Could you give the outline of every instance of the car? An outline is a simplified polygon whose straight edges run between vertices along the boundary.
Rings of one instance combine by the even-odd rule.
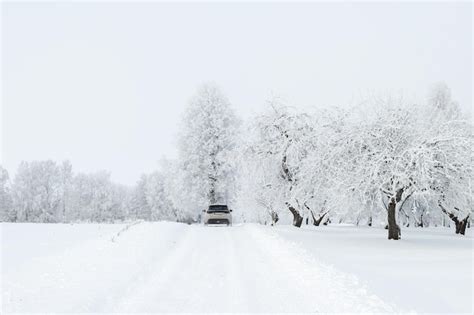
[[[232,213],[231,215],[232,210],[227,207],[229,206],[222,204],[216,204],[210,205],[207,209],[203,210],[202,218],[204,225],[215,224],[226,224],[227,226],[232,225]]]

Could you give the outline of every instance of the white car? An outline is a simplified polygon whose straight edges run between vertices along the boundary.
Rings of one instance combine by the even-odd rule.
[[[227,226],[232,225],[232,217],[231,212],[233,211],[227,207],[229,206],[225,205],[210,205],[207,210],[203,210],[203,213],[202,220],[205,225],[212,224],[226,224]]]

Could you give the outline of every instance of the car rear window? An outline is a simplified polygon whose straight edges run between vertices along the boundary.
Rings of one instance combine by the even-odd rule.
[[[208,212],[228,212],[228,208],[227,205],[213,205],[209,206]]]

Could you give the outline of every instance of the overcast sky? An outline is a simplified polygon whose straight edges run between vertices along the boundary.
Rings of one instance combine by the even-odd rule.
[[[141,173],[156,169],[161,156],[176,156],[175,144],[182,112],[199,84],[208,81],[215,81],[228,96],[239,114],[246,118],[264,105],[264,101],[273,93],[284,97],[293,104],[302,107],[343,105],[356,102],[369,93],[402,92],[423,100],[431,83],[443,80],[450,86],[454,97],[467,109],[472,105],[472,9],[471,3],[337,4],[312,3],[298,4],[233,4],[99,3],[39,4],[2,2],[2,163],[13,176],[21,160],[50,159],[59,160],[70,159],[76,171],[110,170],[115,181],[127,184],[135,183]]]

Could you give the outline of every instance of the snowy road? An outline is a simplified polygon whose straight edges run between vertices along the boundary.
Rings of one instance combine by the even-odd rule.
[[[45,255],[34,259],[6,272],[3,278],[3,309],[7,312],[69,312],[73,311],[92,312],[350,312],[387,312],[394,311],[393,305],[389,305],[362,287],[355,277],[343,273],[319,262],[312,255],[296,244],[281,237],[271,228],[254,225],[235,226],[230,228],[194,226],[169,223],[148,224],[142,223],[129,228],[111,241],[117,231],[109,231],[100,237],[74,246],[70,249]]]
[[[233,311],[241,312],[270,311],[282,312],[301,311],[315,312],[350,311],[381,311],[391,309],[376,297],[366,295],[365,291],[355,286],[352,280],[305,257],[303,253],[292,250],[284,241],[254,226],[227,228],[188,227],[165,257],[150,274],[148,279],[142,283],[136,283],[132,294],[128,294],[117,300],[115,311],[171,312],[176,311],[220,312]]]

